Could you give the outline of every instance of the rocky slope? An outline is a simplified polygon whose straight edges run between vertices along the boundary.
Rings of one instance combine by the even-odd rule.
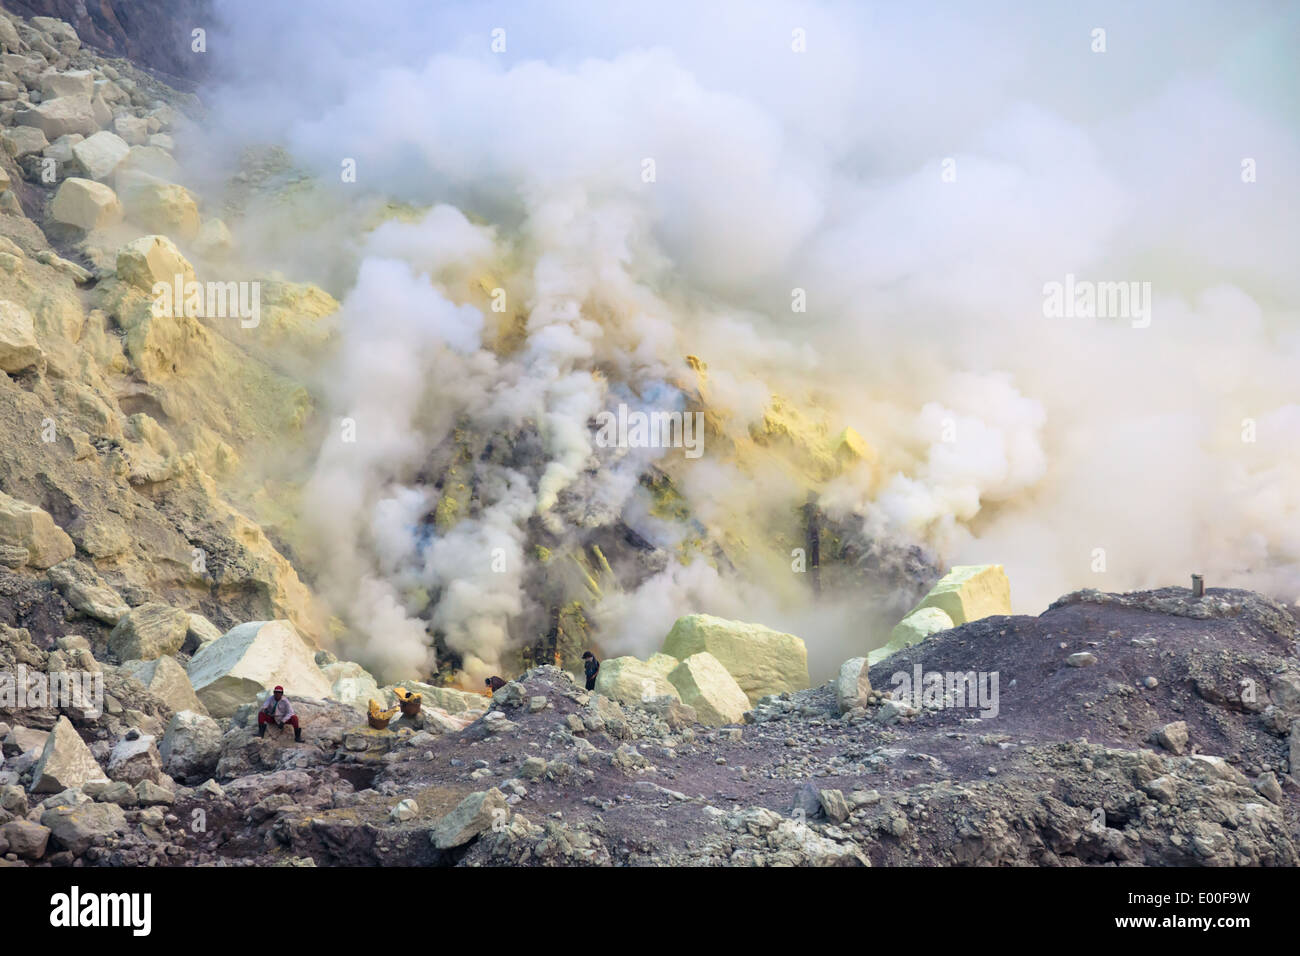
[[[324,611],[293,548],[294,489],[261,473],[262,460],[311,450],[322,426],[304,370],[332,347],[336,301],[323,290],[252,271],[221,218],[284,197],[310,208],[311,189],[279,152],[248,158],[220,205],[184,185],[182,133],[202,104],[157,79],[166,38],[127,16],[151,5],[27,3],[14,10],[71,17],[72,22],[0,13],[0,803],[0,860],[12,865],[541,864],[1295,864],[1300,696],[1295,619],[1288,609],[1243,591],[1071,594],[1038,618],[993,616],[940,631],[870,667],[871,692],[851,661],[837,683],[765,697],[697,647],[660,662],[606,661],[600,693],[587,693],[557,666],[535,667],[492,697],[409,681],[423,711],[375,729],[364,706],[396,707],[397,689],[321,648],[347,626]],[[588,501],[594,470],[577,478],[548,521],[525,521],[529,613],[519,615],[517,661],[559,661],[576,671],[581,650],[595,643],[580,599],[634,587],[678,557]],[[895,621],[940,573],[923,554],[864,539],[859,522],[820,514],[813,499],[789,509],[772,541],[748,542],[702,524],[656,466],[638,476],[658,517],[690,530],[680,549],[709,555],[718,569],[807,547],[816,586]],[[428,453],[429,533],[445,533],[480,506],[480,479],[507,463],[536,485],[545,466],[534,421],[500,434],[461,433]],[[798,479],[872,465],[860,436],[827,432],[777,401],[759,428],[731,449],[743,464],[784,462]],[[261,281],[263,315],[255,336],[230,317],[158,311],[154,283],[237,275]],[[959,707],[939,694],[907,702],[881,696],[912,671],[998,676],[996,698]],[[283,681],[305,725],[304,743],[276,730],[259,739],[249,699]],[[691,357],[690,401],[708,408],[704,364]],[[152,72],[103,51],[142,57]]]
[[[178,176],[172,136],[198,104],[121,59],[107,59],[85,48],[68,23],[0,15],[0,171],[0,406],[0,620],[31,630],[46,647],[59,635],[61,622],[88,605],[75,594],[90,586],[103,598],[77,628],[102,655],[109,632],[126,608],[154,601],[208,616],[222,628],[250,619],[291,618],[309,638],[323,634],[324,620],[294,568],[230,492],[245,456],[298,435],[312,401],[301,384],[249,351],[236,322],[153,312],[152,283],[222,260],[229,238],[220,219],[201,213],[193,193],[171,181]],[[303,293],[288,283],[269,283],[272,321],[286,295],[297,303]],[[311,321],[333,308],[324,294],[295,312]]]
[[[489,709],[450,715],[435,707],[381,731],[367,727],[359,710],[331,701],[299,702],[308,740],[296,745],[288,733],[255,737],[249,708],[221,722],[180,714],[111,667],[104,668],[111,702],[102,716],[63,712],[112,782],[81,765],[82,784],[49,796],[23,789],[42,775],[71,772],[37,765],[35,749],[18,756],[22,734],[10,730],[0,833],[15,864],[408,865],[1294,865],[1300,861],[1300,793],[1290,771],[1300,757],[1300,629],[1290,610],[1250,592],[1212,590],[1202,599],[1173,588],[1123,595],[1079,591],[1037,617],[992,617],[941,632],[871,668],[874,692],[844,712],[834,685],[762,698],[737,726],[702,727],[690,709],[662,697],[633,707],[581,689],[565,671],[541,667],[496,692]],[[976,671],[999,674],[996,717],[944,700],[896,701],[894,673]],[[0,655],[36,670],[64,664],[78,642],[46,654],[7,630]],[[62,716],[0,711],[0,718],[58,731]],[[168,718],[160,756],[153,743]]]

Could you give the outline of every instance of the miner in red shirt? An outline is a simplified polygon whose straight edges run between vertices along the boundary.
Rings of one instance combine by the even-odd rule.
[[[302,738],[299,720],[290,703],[284,695],[284,687],[276,686],[271,697],[267,700],[258,713],[258,737],[264,737],[267,725],[274,722],[277,727],[282,727],[287,724],[294,728],[295,742],[301,742]]]

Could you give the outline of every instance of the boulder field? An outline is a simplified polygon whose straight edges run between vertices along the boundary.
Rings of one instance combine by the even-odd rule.
[[[656,865],[1297,865],[1295,826],[1300,799],[1293,772],[1300,757],[1300,672],[1292,655],[1300,625],[1290,609],[1248,591],[1168,589],[1119,595],[1088,591],[1067,595],[1039,617],[991,615],[935,633],[876,664],[851,658],[827,684],[765,695],[753,704],[711,650],[642,664],[641,674],[667,675],[669,694],[650,678],[649,693],[624,701],[584,689],[573,674],[550,666],[534,668],[489,696],[424,685],[424,710],[377,731],[366,724],[363,708],[332,698],[293,697],[308,736],[301,745],[283,731],[256,736],[257,692],[226,716],[209,716],[168,702],[185,671],[158,678],[166,660],[103,664],[103,708],[8,706],[0,692],[0,865]],[[304,644],[285,621],[237,627],[218,638],[204,671],[221,661],[243,680],[285,654],[305,668]],[[42,650],[21,630],[0,627],[0,672],[25,668],[31,683],[69,665],[85,639],[65,638],[57,650]],[[374,678],[319,651],[312,660],[326,689],[332,669],[357,681]],[[969,673],[993,698],[960,685],[914,677]],[[1086,650],[1096,662],[1079,668],[1069,658]]]

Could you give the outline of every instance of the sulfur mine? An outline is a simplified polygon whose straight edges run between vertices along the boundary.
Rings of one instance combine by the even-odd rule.
[[[1164,3],[1100,10],[1106,39],[1051,5],[270,3],[249,0],[0,1],[0,868],[99,901],[99,876],[157,867],[155,934],[180,904],[227,899],[192,887],[275,867],[1282,867],[1300,864],[1300,336],[1294,11],[1284,5]],[[408,874],[368,874],[358,892],[237,890],[253,915],[374,907],[405,916],[422,885]],[[1158,894],[1113,892],[1115,912],[1044,877],[1060,928],[1144,904]],[[600,895],[567,894],[573,910],[532,905],[588,934],[616,908]]]

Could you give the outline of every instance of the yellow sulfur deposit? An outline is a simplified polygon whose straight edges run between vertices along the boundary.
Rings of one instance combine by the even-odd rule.
[[[938,582],[909,615],[923,608],[937,608],[945,612],[956,626],[990,616],[1011,614],[1009,582],[1001,565],[974,565],[970,566],[955,566]]]

